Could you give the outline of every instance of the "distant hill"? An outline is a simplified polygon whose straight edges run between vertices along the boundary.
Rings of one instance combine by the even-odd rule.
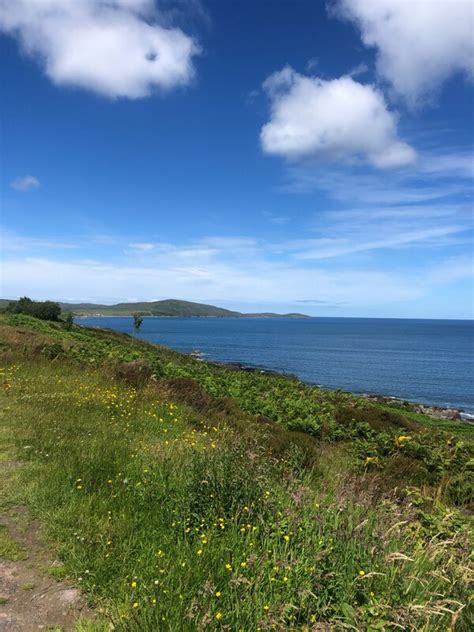
[[[285,317],[298,318],[310,318],[306,315],[297,313],[282,314],[270,313],[243,313],[205,304],[173,299],[148,302],[120,303],[113,305],[106,305],[90,303],[60,303],[62,311],[71,311],[77,316],[127,316],[137,313],[147,316],[164,317],[242,317],[265,318]],[[4,308],[10,302],[5,299],[0,299],[0,308]]]

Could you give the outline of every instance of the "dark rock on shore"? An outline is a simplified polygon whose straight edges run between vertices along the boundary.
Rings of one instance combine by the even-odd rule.
[[[474,415],[465,412],[461,409],[444,407],[411,402],[394,397],[368,394],[362,394],[363,397],[371,401],[384,404],[437,418],[454,421],[462,421],[468,423],[474,423]]]

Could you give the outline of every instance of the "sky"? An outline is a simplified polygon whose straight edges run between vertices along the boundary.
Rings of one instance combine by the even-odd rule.
[[[155,0],[0,0],[0,68],[1,98],[0,172],[1,297],[109,303],[174,298],[203,302],[246,311],[296,311],[318,316],[473,319],[473,154],[474,4],[469,0]]]

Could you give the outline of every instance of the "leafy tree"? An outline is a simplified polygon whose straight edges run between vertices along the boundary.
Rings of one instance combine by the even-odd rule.
[[[137,314],[133,314],[133,324],[135,332],[138,332],[141,326],[144,319],[143,315],[136,313]]]
[[[11,313],[19,313],[29,315],[43,320],[58,321],[61,313],[61,309],[58,303],[51,301],[34,301],[27,297],[23,297],[16,301],[11,301],[6,310]]]

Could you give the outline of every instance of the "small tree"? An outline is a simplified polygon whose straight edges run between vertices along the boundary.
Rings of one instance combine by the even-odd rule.
[[[133,314],[133,324],[135,332],[138,333],[139,330],[142,324],[144,318],[141,314],[137,313],[138,314]]]
[[[73,324],[74,320],[74,316],[72,311],[68,311],[65,315],[64,322],[64,328],[68,331],[72,329]]]

